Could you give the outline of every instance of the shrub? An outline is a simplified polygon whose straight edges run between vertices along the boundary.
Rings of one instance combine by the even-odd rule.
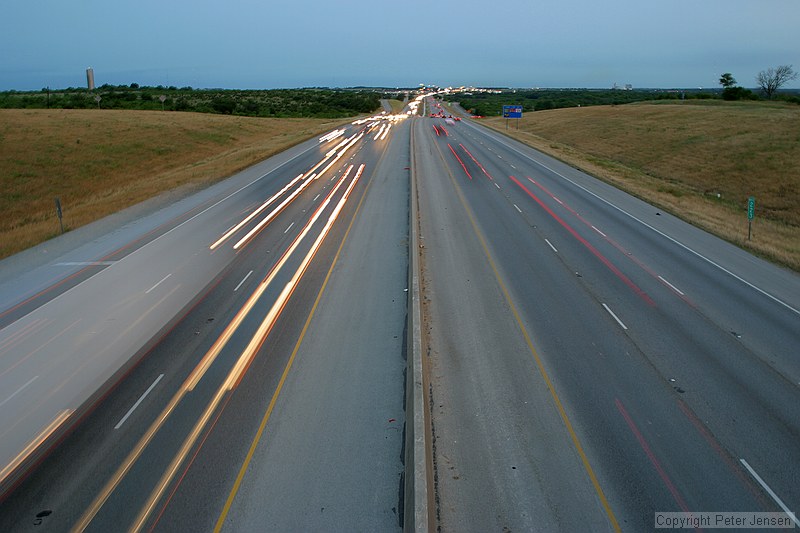
[[[211,107],[215,112],[225,114],[232,114],[236,107],[236,102],[232,98],[220,97],[213,100],[211,104]]]
[[[750,90],[737,86],[732,87],[726,87],[722,92],[722,97],[724,100],[731,101],[746,99],[752,99],[753,94]]]

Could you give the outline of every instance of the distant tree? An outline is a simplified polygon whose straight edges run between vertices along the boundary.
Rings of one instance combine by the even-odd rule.
[[[778,89],[790,81],[796,79],[798,74],[793,70],[792,65],[782,65],[775,68],[770,68],[764,71],[759,72],[756,78],[760,88],[764,92],[768,99],[772,99],[773,96]]]
[[[731,87],[726,87],[722,92],[722,99],[730,101],[748,99],[757,99],[757,96],[753,94],[750,90],[737,86],[733,86]]]
[[[723,73],[719,80],[719,84],[725,89],[735,86],[737,82],[731,73]]]
[[[226,97],[218,97],[212,101],[211,106],[214,111],[218,113],[227,114],[232,114],[236,108],[236,102],[232,98]]]

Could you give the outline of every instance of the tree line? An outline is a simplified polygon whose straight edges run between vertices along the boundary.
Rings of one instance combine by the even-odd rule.
[[[196,89],[190,87],[144,87],[134,83],[128,85],[103,85],[92,91],[81,88],[71,88],[55,90],[44,88],[40,91],[30,92],[10,91],[0,92],[0,108],[124,109],[178,111],[187,111],[261,117],[300,118],[342,118],[373,112],[380,107],[380,99],[385,96],[377,91],[366,89],[333,89],[321,88],[258,90]]]
[[[507,89],[497,93],[452,94],[445,96],[445,100],[459,102],[462,107],[474,115],[485,116],[501,116],[503,105],[522,105],[525,112],[562,108],[599,105],[619,105],[641,101],[694,99],[757,100],[764,98],[771,100],[779,99],[800,105],[800,91],[780,91],[787,83],[797,78],[797,74],[789,64],[761,71],[755,79],[761,92],[756,92],[739,86],[731,73],[723,73],[719,80],[722,90],[710,89],[683,90],[679,89],[642,89],[638,90],[606,89],[543,89],[517,90]]]
[[[774,99],[778,90],[789,82],[797,78],[798,75],[791,65],[782,65],[777,67],[764,70],[759,72],[755,79],[761,91],[766,98],[770,100]],[[757,96],[751,91],[742,87],[738,86],[736,80],[731,73],[727,72],[720,75],[719,84],[723,87],[722,98],[726,100],[757,99]]]
[[[463,93],[444,96],[446,100],[459,102],[461,106],[473,115],[484,116],[501,116],[503,105],[521,105],[525,112],[574,107],[604,105],[619,105],[643,101],[659,100],[708,99],[714,98],[717,91],[711,90],[684,91],[678,90],[627,90],[595,89],[519,89],[515,90],[504,90],[499,93],[476,93],[469,95]]]

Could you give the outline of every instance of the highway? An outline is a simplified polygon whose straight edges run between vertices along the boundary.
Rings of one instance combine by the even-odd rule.
[[[537,151],[473,122],[427,116],[440,105],[427,98],[424,116],[394,120],[377,118],[340,127],[189,197],[125,213],[0,265],[0,531],[413,531],[405,517],[411,505],[428,515],[427,529],[446,531],[653,531],[656,511],[794,511],[800,503],[800,278]],[[412,407],[427,417],[426,455],[408,463],[407,376],[416,341],[420,341],[425,405]],[[429,498],[410,502],[403,494],[413,467],[427,466]],[[419,283],[422,323],[412,324],[410,277]]]
[[[501,135],[468,122],[437,118],[415,121],[413,131],[420,206],[425,327],[428,337],[438,525],[445,531],[556,530],[652,531],[655,511],[726,511],[781,512],[783,505],[794,511],[800,501],[800,448],[797,444],[800,431],[800,284],[797,275],[769,265],[646,204]]]
[[[7,466],[0,527],[4,531],[55,531],[166,530],[212,530],[225,514],[237,524],[258,520],[281,529],[399,529],[402,433],[408,215],[408,143],[390,143],[390,134],[408,138],[407,124],[378,119],[337,129],[327,138],[313,139],[196,197],[161,210],[114,231],[109,243],[88,242],[83,260],[61,257],[39,269],[39,292],[9,284],[4,312],[2,388],[4,392],[2,448]],[[273,482],[282,475],[272,510],[261,505],[261,484]],[[259,454],[282,453],[269,471],[259,471],[237,480],[249,465],[264,467]],[[26,443],[41,440],[40,427],[48,428],[45,445],[30,451]],[[313,498],[308,492],[311,478],[327,480]],[[257,498],[260,516],[248,511],[251,498]],[[72,268],[57,278],[46,279],[59,267]]]

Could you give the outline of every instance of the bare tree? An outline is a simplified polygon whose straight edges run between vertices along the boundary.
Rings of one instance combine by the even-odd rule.
[[[793,69],[791,65],[783,65],[775,68],[770,68],[765,71],[762,71],[757,75],[756,80],[768,99],[772,99],[773,95],[777,90],[788,82],[797,78],[798,74]]]

